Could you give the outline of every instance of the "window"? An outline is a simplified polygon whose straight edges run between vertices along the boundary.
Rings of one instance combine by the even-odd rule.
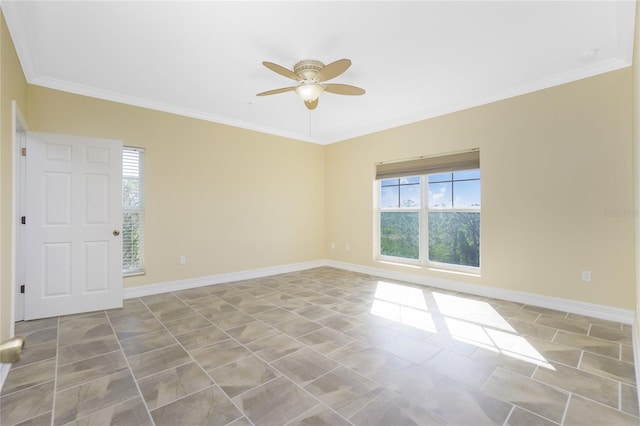
[[[480,183],[479,152],[475,152],[427,158],[401,163],[382,164],[377,166],[377,173],[379,189],[379,253],[381,257],[403,262],[444,267],[480,268]],[[411,177],[406,173],[424,172]]]
[[[143,166],[144,150],[139,148],[124,147],[122,161],[123,165],[122,170],[123,220],[123,262],[122,267],[124,275],[131,275],[143,273],[144,245],[144,207],[143,184]]]

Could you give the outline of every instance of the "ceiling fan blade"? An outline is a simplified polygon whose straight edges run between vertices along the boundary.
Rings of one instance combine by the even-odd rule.
[[[343,95],[361,95],[365,94],[365,90],[361,88],[355,86],[343,84],[327,84],[323,85],[326,92]]]
[[[317,98],[313,101],[305,101],[305,106],[306,106],[308,110],[313,110],[317,107],[318,103],[318,98]]]
[[[262,64],[266,67],[275,72],[279,74],[294,80],[301,81],[302,79],[299,75],[290,70],[286,68],[271,62],[263,61]]]
[[[294,87],[289,87],[276,89],[263,92],[257,94],[256,96],[264,96],[277,94],[295,90],[296,89],[295,85]]]
[[[345,72],[351,65],[351,61],[348,59],[341,59],[327,65],[318,71],[316,75],[316,79],[320,82],[329,80],[334,78]]]

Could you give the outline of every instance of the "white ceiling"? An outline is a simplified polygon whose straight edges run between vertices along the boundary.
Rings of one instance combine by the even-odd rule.
[[[542,1],[314,2],[188,2],[4,1],[0,2],[29,83],[322,144],[335,142],[629,66],[632,59],[635,0],[618,1]],[[353,66],[331,82],[358,85],[368,92],[362,96],[321,95],[317,109],[309,112],[294,92],[264,97],[255,97],[255,93],[296,84],[260,65],[262,61],[274,62],[290,69],[301,59],[317,59],[327,64],[341,58],[351,58]]]

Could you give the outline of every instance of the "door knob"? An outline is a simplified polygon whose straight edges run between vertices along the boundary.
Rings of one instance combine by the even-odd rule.
[[[120,233],[120,231],[118,230],[114,230],[113,233],[114,236],[118,236]]]

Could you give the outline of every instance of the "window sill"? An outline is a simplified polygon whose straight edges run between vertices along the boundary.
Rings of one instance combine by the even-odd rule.
[[[145,275],[145,271],[134,271],[136,272],[131,272],[123,273],[123,278],[137,276]]]
[[[378,257],[377,262],[382,264],[425,270],[441,273],[446,273],[474,277],[481,277],[481,272],[480,268],[467,267],[455,265],[439,264],[430,264],[426,265],[416,262],[407,261],[407,262],[393,259],[379,258]]]

